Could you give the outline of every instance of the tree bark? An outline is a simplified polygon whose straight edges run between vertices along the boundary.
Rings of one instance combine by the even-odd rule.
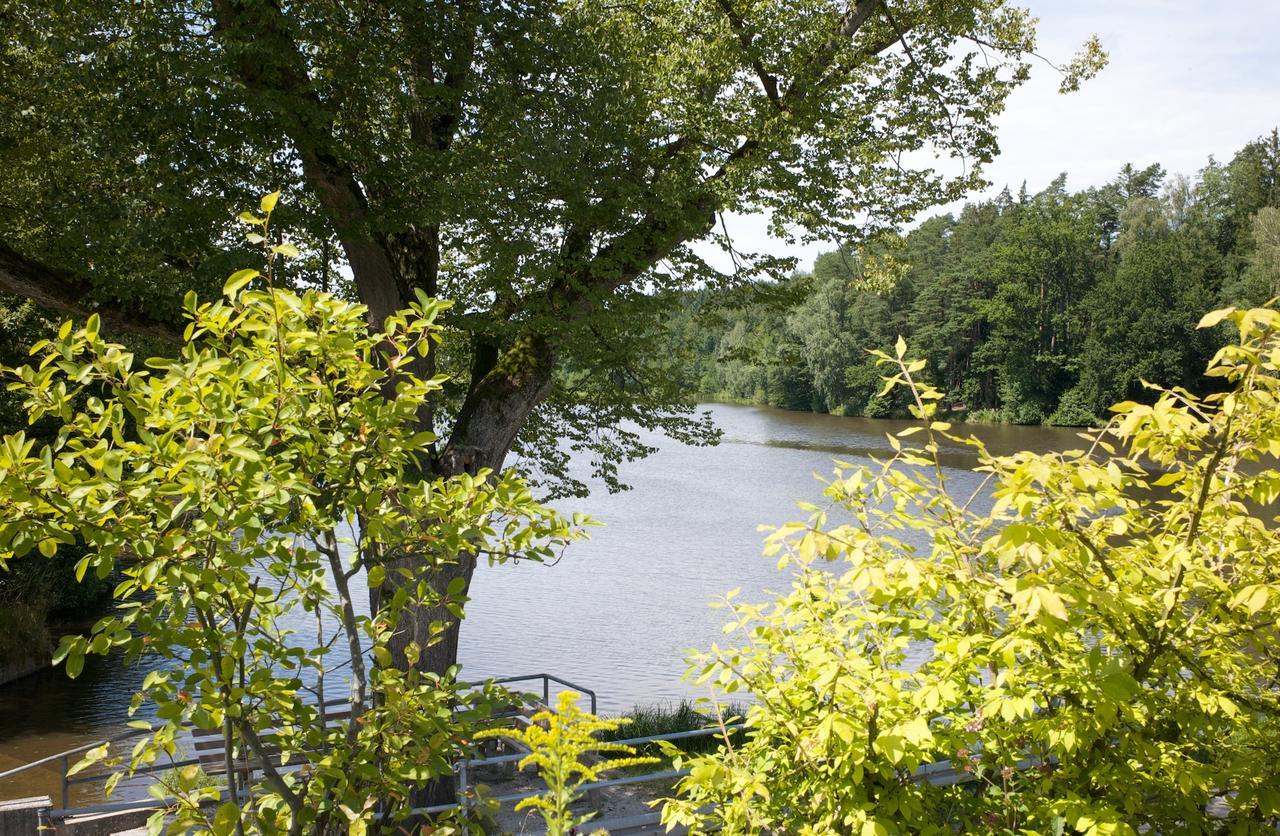
[[[181,324],[157,319],[122,306],[93,306],[86,297],[84,286],[67,271],[59,270],[22,255],[0,241],[0,291],[27,298],[43,308],[79,316],[87,316],[97,311],[107,325],[125,332],[173,343],[181,342],[183,330]]]
[[[446,447],[434,464],[433,476],[446,477],[476,473],[485,468],[500,472],[518,431],[535,407],[550,392],[555,354],[550,344],[545,338],[529,337],[520,339],[498,357],[486,375],[474,382]],[[456,662],[460,624],[443,605],[419,608],[407,614],[388,646],[400,665],[408,665],[404,650],[415,641],[421,650],[418,668],[439,674]],[[388,581],[383,587],[370,589],[371,605],[375,613],[394,591],[402,570],[408,570],[416,577],[425,576],[436,595],[444,597],[450,584],[461,577],[463,595],[468,590],[475,567],[475,557],[464,555],[445,556],[445,565],[432,565],[431,558],[418,555],[393,555],[386,563]],[[432,623],[443,623],[446,628],[439,641],[432,644]]]

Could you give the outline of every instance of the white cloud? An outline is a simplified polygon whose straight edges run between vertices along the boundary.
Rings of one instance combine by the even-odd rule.
[[[1067,61],[1089,35],[1097,32],[1111,57],[1110,66],[1078,92],[1065,96],[1057,94],[1058,76],[1049,66],[1035,65],[1030,82],[1014,93],[998,123],[1001,154],[985,171],[994,188],[970,197],[993,193],[1007,184],[1015,190],[1025,180],[1034,192],[1065,170],[1071,189],[1100,185],[1110,180],[1126,161],[1141,166],[1159,162],[1171,173],[1195,174],[1212,154],[1221,161],[1280,122],[1280,63],[1275,56],[1280,33],[1280,0],[1223,0],[1211,5],[1183,0],[1026,0],[1039,19],[1039,52],[1056,61]],[[768,238],[765,217],[739,216],[727,219],[738,249],[796,256],[804,267],[831,244],[793,244]],[[728,268],[728,258],[706,251],[717,267]]]

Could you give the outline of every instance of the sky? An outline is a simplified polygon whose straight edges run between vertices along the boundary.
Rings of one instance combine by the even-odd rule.
[[[1015,192],[1025,179],[1031,193],[1042,189],[1065,170],[1072,190],[1106,184],[1126,161],[1140,167],[1159,162],[1170,172],[1194,176],[1212,156],[1226,161],[1242,146],[1280,124],[1280,0],[1221,0],[1208,4],[1186,0],[1021,0],[1039,18],[1038,53],[1064,64],[1094,32],[1111,58],[1108,67],[1074,94],[1058,94],[1059,75],[1047,65],[1033,63],[1030,81],[1013,93],[997,124],[1001,153],[985,172],[993,187],[969,196],[977,198],[994,194],[1007,184]],[[737,215],[726,220],[737,250],[798,257],[800,268],[808,268],[817,254],[833,248],[833,243],[795,244],[768,238],[766,217]],[[706,249],[702,254],[720,269],[729,269],[728,257]],[[955,204],[925,213],[924,217],[960,207]]]

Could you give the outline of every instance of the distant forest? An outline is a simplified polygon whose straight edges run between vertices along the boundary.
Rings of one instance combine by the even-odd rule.
[[[905,405],[879,397],[881,375],[866,349],[891,347],[899,334],[907,338],[914,356],[927,358],[930,380],[947,394],[948,406],[974,420],[1082,425],[1094,422],[1112,402],[1144,398],[1143,380],[1201,390],[1208,384],[1200,375],[1224,335],[1195,329],[1201,314],[1226,304],[1260,304],[1280,294],[1280,136],[1274,131],[1242,149],[1226,164],[1211,159],[1195,178],[1168,176],[1160,164],[1140,169],[1127,164],[1109,184],[1072,193],[1065,173],[1038,194],[1004,191],[994,199],[965,205],[959,215],[933,216],[905,235],[866,248],[823,254],[810,272],[745,288],[689,292],[667,324],[671,350],[686,357],[681,367],[685,389],[707,397],[840,414],[878,417],[899,414]]]

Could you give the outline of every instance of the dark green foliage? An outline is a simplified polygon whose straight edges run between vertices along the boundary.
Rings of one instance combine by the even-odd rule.
[[[994,199],[964,206],[959,214],[931,218],[897,240],[820,255],[811,274],[798,275],[749,297],[716,299],[729,310],[714,318],[697,315],[712,294],[701,290],[670,324],[672,344],[694,351],[684,383],[707,396],[834,413],[880,417],[904,414],[906,404],[880,395],[881,379],[867,351],[888,349],[902,334],[928,362],[928,374],[945,396],[944,408],[977,420],[1081,427],[1095,422],[1108,403],[1144,399],[1144,380],[1172,381],[1198,392],[1207,386],[1199,374],[1219,343],[1221,334],[1193,329],[1200,312],[1221,303],[1257,305],[1280,293],[1280,135],[1274,132],[1244,147],[1226,166],[1211,160],[1195,180],[1167,176],[1162,166],[1124,166],[1109,185],[1071,193],[1064,173],[1039,194],[1002,192]],[[900,268],[883,269],[887,257]]]

